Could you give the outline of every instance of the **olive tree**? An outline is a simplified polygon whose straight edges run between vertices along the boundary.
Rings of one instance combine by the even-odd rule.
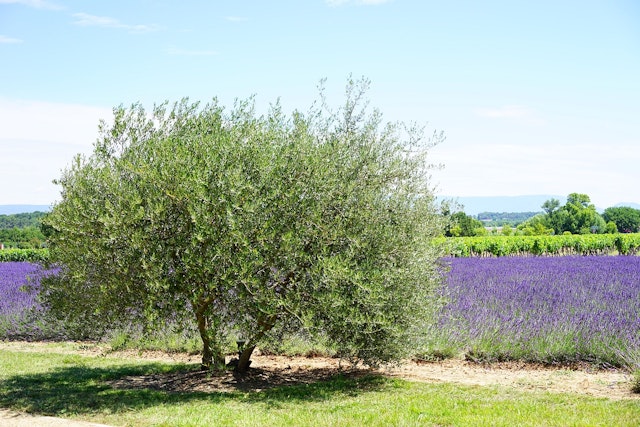
[[[441,133],[425,137],[423,129],[401,123],[383,123],[380,112],[368,108],[364,99],[368,81],[348,81],[344,105],[336,109],[329,108],[321,86],[319,100],[305,113],[285,114],[277,102],[264,115],[257,115],[252,99],[235,103],[228,111],[215,100],[206,105],[183,100],[172,105],[164,103],[147,112],[139,105],[115,108],[112,124],[101,122],[100,135],[90,156],[77,156],[58,181],[62,197],[45,221],[52,231],[49,240],[51,259],[61,267],[61,274],[43,284],[43,298],[52,312],[72,323],[95,331],[133,322],[150,327],[165,320],[195,322],[203,344],[202,365],[217,368],[225,364],[224,346],[230,336],[245,340],[236,369],[246,371],[254,348],[281,328],[299,328],[335,344],[339,355],[374,365],[404,358],[423,329],[434,303],[433,289],[441,280],[433,238],[442,231],[429,176],[428,149],[441,140]]]

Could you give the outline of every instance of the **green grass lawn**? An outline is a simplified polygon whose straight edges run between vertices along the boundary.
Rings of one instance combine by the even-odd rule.
[[[247,426],[357,426],[361,425],[400,426],[486,426],[637,426],[640,421],[640,400],[612,400],[575,395],[517,391],[506,387],[484,387],[464,386],[442,383],[418,383],[372,375],[361,377],[336,376],[322,382],[276,387],[260,391],[240,392],[169,392],[157,390],[112,388],[108,382],[127,376],[169,373],[195,369],[189,365],[95,356],[80,356],[57,344],[26,352],[3,348],[0,343],[0,407],[37,414],[73,418],[115,425],[142,426],[208,426],[212,425]]]

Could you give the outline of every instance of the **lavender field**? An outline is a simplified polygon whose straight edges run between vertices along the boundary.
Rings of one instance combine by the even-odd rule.
[[[438,313],[437,321],[424,348],[424,354],[462,355],[478,360],[505,360],[514,359],[552,363],[585,361],[604,365],[640,367],[640,256],[567,256],[553,257],[452,258],[443,261],[450,266],[442,293],[447,302]],[[34,293],[25,292],[25,288],[37,287],[38,279],[43,273],[37,265],[24,262],[0,262],[0,339],[37,339],[44,336],[61,336],[44,323]]]
[[[450,267],[443,295],[449,301],[441,310],[428,347],[449,354],[465,353],[468,357],[483,360],[501,360],[516,359],[552,363],[586,361],[604,365],[625,365],[638,367],[640,359],[640,256],[567,256],[555,257],[455,258],[445,260]]]

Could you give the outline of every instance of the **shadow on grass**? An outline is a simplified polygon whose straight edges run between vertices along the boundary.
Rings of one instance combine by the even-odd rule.
[[[201,372],[194,366],[149,363],[145,364],[107,367],[70,366],[60,367],[44,373],[15,375],[0,381],[0,407],[44,415],[61,415],[67,413],[81,414],[102,412],[113,413],[138,410],[159,405],[183,404],[192,402],[221,403],[228,401],[262,404],[272,407],[298,402],[319,401],[354,395],[382,389],[393,381],[380,376],[361,372],[333,373],[320,373],[315,381],[308,381],[308,370],[303,379],[298,381],[295,374],[290,374],[286,384],[274,377],[275,385],[269,383],[269,375],[264,379],[264,371],[254,370],[250,377],[238,377],[230,373],[218,375]],[[257,381],[255,376],[263,377]]]

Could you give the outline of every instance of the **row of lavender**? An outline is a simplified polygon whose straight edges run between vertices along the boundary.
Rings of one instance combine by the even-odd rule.
[[[36,290],[40,279],[45,272],[39,265],[27,262],[0,262],[0,338],[12,338],[37,339],[46,337],[47,332],[42,329],[43,326],[39,320],[40,308],[38,303]]]
[[[563,257],[453,258],[443,260],[449,267],[442,295],[447,302],[438,313],[438,319],[424,350],[426,354],[442,353],[452,355],[463,353],[470,357],[492,360],[516,359],[552,363],[557,362],[588,361],[602,364],[640,366],[640,256],[597,256]],[[0,263],[0,338],[37,339],[58,334],[55,329],[42,323],[34,294],[24,291],[37,287],[38,277],[43,273],[37,265],[24,262]]]
[[[504,360],[513,359],[552,363],[587,361],[603,365],[623,365],[640,368],[640,256],[567,256],[561,257],[457,258],[445,259],[450,266],[443,295],[449,302],[441,310],[428,347],[448,354],[464,352],[468,357],[486,360]]]

